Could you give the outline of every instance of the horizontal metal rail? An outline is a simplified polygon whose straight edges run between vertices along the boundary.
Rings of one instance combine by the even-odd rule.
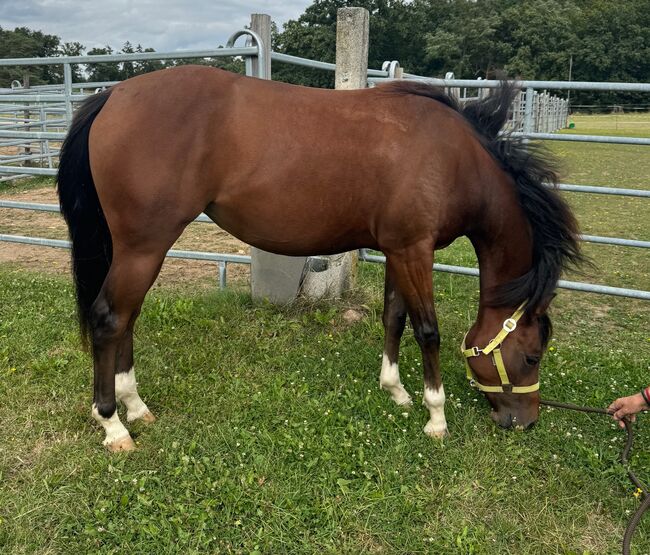
[[[558,287],[569,290],[602,294],[645,300],[650,300],[650,291],[639,290],[615,287],[604,285],[561,280],[558,283]],[[440,264],[433,264],[433,271],[444,272],[477,277],[480,275],[478,269],[459,266]],[[369,255],[363,249],[358,252],[360,260],[373,263],[385,264],[386,260],[385,256],[373,255]]]
[[[53,150],[49,152],[39,152],[32,154],[28,154],[4,155],[0,155],[0,164],[5,164],[19,162],[29,162],[37,160],[42,162],[48,161],[52,157],[58,155],[58,150]],[[26,148],[30,148],[28,144]]]
[[[586,235],[581,235],[580,239],[586,242],[598,243],[603,244],[644,248],[650,248],[650,241],[634,240],[621,238]],[[35,203],[15,201],[0,200],[0,209],[19,209],[37,211],[53,212],[56,213],[60,212],[59,206],[55,204]],[[200,223],[214,223],[206,214],[200,214],[194,221]]]
[[[275,61],[301,66],[330,71],[336,71],[336,63],[331,63],[313,60],[292,55],[276,52],[271,52],[271,59]],[[389,75],[388,71],[368,68],[367,73],[368,76],[377,77],[388,77]]]
[[[6,104],[7,97],[0,96],[0,113],[3,114],[26,110],[30,110],[34,112],[39,111],[43,109],[45,115],[65,113],[65,106],[61,103],[57,104],[51,103],[44,105],[34,105],[34,106],[22,104]],[[59,93],[59,101],[64,100],[63,93]]]
[[[572,134],[540,133],[536,132],[526,133],[518,132],[514,132],[509,135],[516,137],[526,138],[540,140],[566,141],[569,142],[586,142],[597,143],[620,144],[643,145],[650,145],[650,138],[645,138],[618,136],[604,136],[594,135]]]
[[[68,122],[64,119],[52,119],[40,120],[22,118],[12,118],[12,123],[5,124],[4,122],[9,120],[9,118],[0,118],[0,130],[4,131],[22,129],[26,128],[41,127],[45,126],[50,127],[66,127]],[[41,109],[31,109],[32,113]]]
[[[73,94],[69,96],[64,96],[64,93],[45,93],[43,94],[36,94],[32,95],[26,94],[20,94],[4,95],[0,94],[0,101],[6,98],[13,102],[29,102],[33,103],[40,102],[60,102],[63,100],[69,100],[73,102],[80,102],[87,98],[89,95],[77,94]]]
[[[650,300],[650,291],[571,281],[560,280],[557,286],[564,289],[639,299]],[[223,263],[250,264],[250,256],[233,254],[227,254],[196,251],[170,250],[166,255],[171,258],[179,258]],[[0,234],[0,241],[48,247],[63,248],[70,249],[70,241],[65,241],[58,239],[48,239],[40,237],[28,237],[20,235],[14,235]],[[31,210],[37,210],[58,213],[60,208],[54,204],[23,203],[12,201],[0,201],[0,208],[13,208]],[[437,263],[432,266],[435,271],[471,276],[478,276],[480,271],[476,268],[470,268]],[[386,257],[368,254],[364,249],[359,249],[359,258],[364,261],[382,264],[386,264]],[[614,241],[624,241],[627,246],[640,246],[644,248],[650,248],[650,241],[633,241],[625,239],[614,239]],[[220,278],[222,285],[225,284],[225,267],[220,269]],[[200,222],[211,221],[206,215],[202,215],[194,220]],[[598,237],[596,242],[606,242],[599,239],[611,239]],[[629,245],[628,242],[640,243],[633,245]],[[583,240],[589,240],[585,236]],[[611,244],[622,244],[616,242]]]
[[[580,235],[579,239],[585,242],[601,244],[620,246],[644,248],[650,248],[650,241],[637,240],[621,238],[586,235]]]
[[[117,62],[174,59],[203,58],[238,56],[258,56],[258,49],[255,45],[250,47],[238,47],[188,51],[162,52],[146,52],[127,54],[89,55],[81,56],[64,56],[40,58],[0,58],[0,66],[21,66],[44,65],[73,64],[87,64]]]
[[[173,258],[194,259],[215,262],[222,262],[244,264],[251,264],[251,257],[246,255],[242,255],[180,250],[169,250],[166,256]],[[0,234],[0,241],[40,246],[69,249],[71,248],[71,242],[66,240],[61,240],[14,235]]]
[[[26,167],[10,166],[2,165],[0,168],[0,174],[21,174],[53,176],[57,175],[57,168],[38,168]]]
[[[619,188],[595,186],[568,184],[561,183],[556,187],[560,190],[570,192],[600,194],[633,197],[641,197],[650,198],[650,190]]]
[[[26,174],[17,174],[8,176],[6,175],[1,175],[0,173],[0,182],[3,182],[17,180],[25,178],[34,177]]]
[[[547,81],[524,80],[514,82],[518,88],[524,88],[562,90],[579,90],[602,91],[631,92],[650,92],[650,83],[597,82],[569,81]],[[435,85],[445,87],[459,87],[475,89],[490,88],[499,88],[502,82],[498,80],[445,79],[437,78],[433,78],[404,73],[402,77],[412,80],[423,81]],[[372,77],[368,80],[374,82],[382,82],[386,79]]]
[[[215,262],[218,264],[219,272],[219,282],[221,290],[226,287],[227,273],[227,264],[240,264],[251,265],[251,256],[243,255],[213,253],[198,251],[174,250],[168,250],[166,257],[171,258],[197,260]],[[0,241],[47,247],[71,249],[71,241],[0,234]]]
[[[67,134],[66,132],[54,132],[32,131],[21,131],[5,130],[0,126],[0,137],[23,139],[46,140],[64,140]]]
[[[295,65],[331,71],[335,71],[336,65],[333,63],[312,60],[300,57],[276,52],[271,52],[271,60],[274,61],[289,63]]]
[[[595,284],[560,280],[558,286],[565,289],[646,300],[650,300],[650,291],[646,291]],[[251,264],[251,257],[246,255],[225,254],[204,252],[200,251],[170,250],[166,256],[170,258],[200,260],[221,263]],[[0,241],[48,247],[70,249],[71,245],[70,241],[0,234]],[[435,263],[432,270],[436,271],[478,277],[479,269]],[[359,251],[360,259],[367,262],[385,264],[386,260],[384,256],[368,255],[363,249]],[[222,286],[225,285],[225,268],[220,268],[220,279]]]

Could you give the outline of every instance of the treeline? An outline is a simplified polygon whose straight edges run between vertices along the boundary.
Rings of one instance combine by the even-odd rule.
[[[473,79],[493,76],[496,70],[505,70],[510,77],[544,80],[568,80],[570,63],[572,80],[650,82],[650,0],[411,0],[315,0],[297,20],[290,21],[274,36],[274,48],[280,52],[333,62],[335,56],[336,12],[339,7],[358,6],[368,8],[370,15],[369,67],[379,68],[384,60],[397,60],[410,73],[428,76],[441,76],[452,70],[456,77]],[[331,86],[332,76],[323,72],[277,64],[274,68],[274,77],[296,83],[323,86]],[[611,104],[617,102],[649,104],[649,98],[640,94],[580,93],[578,101],[588,103]]]
[[[511,78],[567,80],[571,71],[572,80],[650,82],[650,0],[472,0],[315,0],[301,16],[273,32],[273,48],[277,51],[333,63],[335,54],[337,8],[349,6],[366,7],[371,14],[369,65],[377,69],[384,60],[398,60],[407,72],[440,77],[450,70],[459,78],[492,77],[497,70],[505,70]],[[0,57],[41,56],[85,53],[80,43],[62,43],[58,37],[23,28],[12,31],[0,29]],[[77,80],[99,81],[124,79],[139,73],[190,61],[162,61],[95,65],[75,69]],[[273,74],[275,79],[313,86],[332,86],[333,76],[327,72],[274,63]],[[642,94],[582,93],[579,101],[609,104],[617,102],[649,103]],[[33,84],[62,82],[61,69],[55,65],[29,69]],[[24,69],[0,68],[0,86],[7,86],[11,79],[21,79]],[[217,59],[208,63],[241,72],[244,68],[241,60]],[[125,43],[121,52],[145,52],[153,50]],[[88,50],[87,54],[112,53],[110,47]]]

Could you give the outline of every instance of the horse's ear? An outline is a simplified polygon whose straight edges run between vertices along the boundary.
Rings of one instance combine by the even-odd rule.
[[[556,296],[558,294],[554,292],[549,295],[538,304],[534,311],[534,316],[539,317],[546,313],[548,309],[550,304]]]

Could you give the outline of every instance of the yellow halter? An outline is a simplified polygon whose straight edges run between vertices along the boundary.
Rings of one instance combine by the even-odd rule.
[[[511,317],[507,319],[503,322],[502,329],[483,349],[476,347],[466,348],[466,333],[461,346],[461,350],[465,358],[466,374],[471,386],[476,388],[483,392],[496,393],[530,393],[539,390],[539,381],[532,385],[526,386],[513,386],[509,380],[507,372],[502,358],[500,346],[510,333],[516,329],[517,323],[525,311],[526,301],[524,301],[518,308]],[[472,357],[492,354],[493,363],[496,367],[501,381],[501,386],[491,386],[481,384],[474,375],[469,363],[468,359]]]

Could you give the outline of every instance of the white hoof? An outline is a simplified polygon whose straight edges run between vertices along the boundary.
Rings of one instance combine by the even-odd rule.
[[[445,426],[441,426],[434,424],[430,419],[424,427],[424,433],[428,436],[434,438],[440,439],[444,438],[449,435],[449,433],[446,424]]]
[[[132,422],[139,419],[147,423],[155,421],[155,416],[151,413],[146,405],[143,404],[136,409],[138,410],[127,410],[127,422]]]
[[[132,438],[128,434],[127,436],[117,439],[109,443],[105,441],[104,442],[105,447],[111,452],[126,452],[135,450],[136,448],[135,444]]]
[[[382,363],[382,367],[379,380],[380,384],[380,388],[389,392],[393,401],[399,406],[408,406],[412,405],[412,401],[411,397],[405,389],[400,380],[398,367],[397,363],[391,363],[387,355],[384,352]]]
[[[148,411],[141,417],[140,417],[143,422],[147,424],[151,424],[155,422],[156,421],[156,417],[149,411]]]
[[[127,422],[131,422],[140,419],[148,423],[152,422],[156,419],[151,414],[147,406],[142,400],[137,391],[137,386],[134,369],[132,368],[127,372],[121,372],[115,375],[115,385],[116,399],[124,403],[127,409]]]
[[[402,386],[401,390],[391,392],[391,397],[394,402],[399,406],[412,406],[413,402],[411,397],[406,390]]]

